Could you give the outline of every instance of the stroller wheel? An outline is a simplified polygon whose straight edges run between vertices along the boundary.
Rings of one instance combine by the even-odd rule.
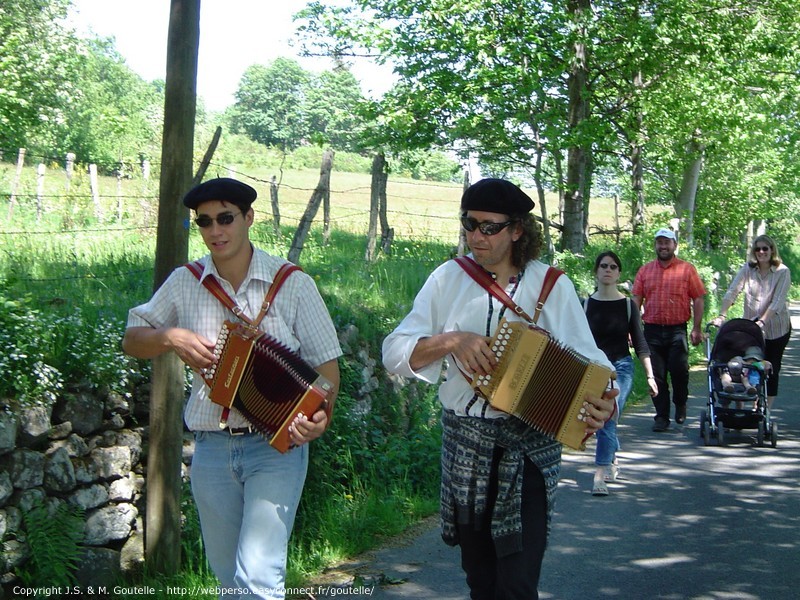
[[[700,415],[700,434],[703,440],[705,446],[710,445],[710,422],[708,418],[707,411],[703,410]]]
[[[769,432],[770,430],[770,439],[771,445],[774,449],[777,445],[778,429],[777,423],[771,421]]]
[[[758,422],[757,441],[757,445],[760,447],[764,446],[765,432],[766,427],[765,426],[765,422],[763,419]]]
[[[722,421],[717,421],[716,425],[716,429],[717,439],[718,446],[724,446],[724,425]]]

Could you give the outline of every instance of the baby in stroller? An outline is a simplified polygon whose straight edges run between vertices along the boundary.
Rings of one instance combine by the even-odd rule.
[[[728,394],[742,393],[743,392],[749,396],[754,396],[758,394],[758,387],[761,382],[762,374],[768,375],[771,369],[770,361],[765,361],[760,348],[756,346],[749,346],[743,356],[735,356],[729,360],[726,366],[719,369],[720,383],[724,392]]]
[[[720,326],[710,323],[706,330],[709,334],[706,340],[709,390],[708,402],[700,417],[700,434],[707,446],[712,436],[716,437],[719,445],[723,445],[725,430],[757,429],[757,443],[761,447],[767,438],[775,448],[777,440],[777,424],[772,420],[766,399],[766,381],[772,369],[770,362],[764,359],[764,339],[760,327],[752,321],[744,319],[731,319]],[[719,326],[715,336],[710,335]],[[711,342],[713,336],[713,349]]]

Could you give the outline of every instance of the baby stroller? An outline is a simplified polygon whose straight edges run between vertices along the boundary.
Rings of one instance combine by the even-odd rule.
[[[766,397],[766,383],[771,366],[763,360],[764,342],[762,331],[755,322],[745,319],[731,319],[720,327],[711,346],[711,331],[717,327],[709,324],[706,329],[708,335],[706,341],[708,365],[708,386],[709,392],[707,408],[700,414],[700,434],[706,446],[714,436],[719,446],[724,445],[725,428],[734,430],[757,429],[757,444],[762,447],[767,439],[773,448],[777,445],[777,424],[771,420]]]

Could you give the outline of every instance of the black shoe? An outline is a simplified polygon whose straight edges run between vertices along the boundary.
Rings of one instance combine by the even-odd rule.
[[[661,417],[656,417],[655,422],[652,428],[652,431],[657,432],[661,432],[666,431],[669,427],[669,423],[668,419]]]
[[[686,418],[686,405],[681,406],[675,406],[675,420],[677,424],[683,424]]]

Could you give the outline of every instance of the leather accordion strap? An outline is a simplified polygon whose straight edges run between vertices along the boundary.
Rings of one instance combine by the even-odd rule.
[[[291,263],[284,263],[277,272],[266,294],[259,313],[254,321],[250,319],[224,289],[214,275],[210,274],[203,279],[204,264],[200,261],[195,261],[184,265],[206,288],[214,296],[237,317],[242,319],[252,327],[257,328],[267,313],[276,295],[290,274],[303,269]],[[230,407],[224,407],[220,423],[227,423],[230,411]],[[331,416],[329,413],[329,421]]]
[[[284,263],[277,272],[266,294],[259,313],[255,319],[250,319],[224,289],[216,278],[211,274],[201,280],[204,266],[200,260],[184,265],[208,290],[214,296],[236,316],[256,329],[267,313],[276,295],[290,274],[303,269],[291,263]]]
[[[536,324],[538,320],[545,302],[557,280],[564,272],[551,266],[548,268],[536,306],[533,317],[531,317],[511,299],[502,287],[479,265],[472,259],[467,256],[461,256],[454,259],[475,281],[516,314],[530,323]]]

